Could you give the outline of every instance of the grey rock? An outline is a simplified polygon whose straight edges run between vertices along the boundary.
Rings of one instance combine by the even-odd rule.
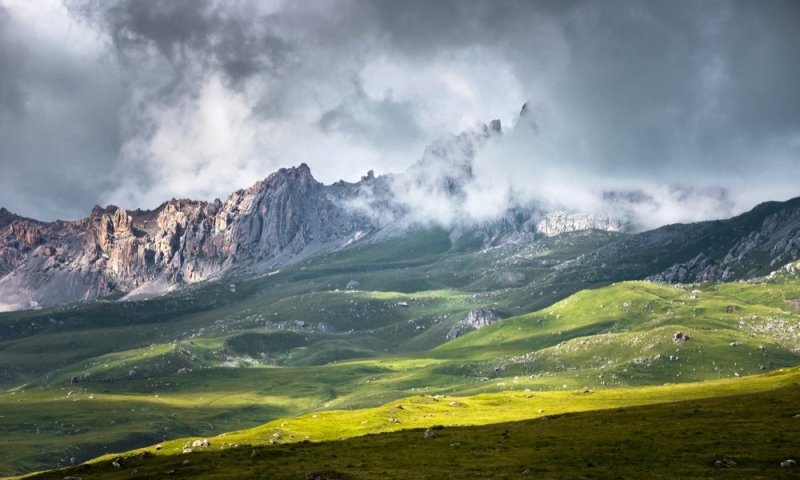
[[[452,340],[470,331],[482,328],[496,322],[502,318],[494,311],[486,308],[478,308],[470,311],[465,318],[452,327],[446,336],[447,340]]]
[[[736,466],[737,464],[736,460],[732,458],[727,457],[720,460],[716,460],[713,465],[718,468],[728,468]]]
[[[335,333],[335,329],[331,326],[325,323],[321,322],[317,324],[317,330],[323,333],[326,333],[331,334]]]
[[[762,221],[760,230],[751,231],[739,239],[722,258],[712,259],[701,253],[688,262],[675,264],[659,274],[648,277],[649,281],[672,283],[685,283],[727,281],[736,278],[752,278],[763,271],[765,264],[771,267],[779,267],[800,258],[800,209],[795,206],[788,206],[768,216]],[[765,263],[764,257],[769,258]],[[732,313],[729,306],[728,313]]]

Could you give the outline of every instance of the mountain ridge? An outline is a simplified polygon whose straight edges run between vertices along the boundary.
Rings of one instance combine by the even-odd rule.
[[[172,198],[152,210],[128,210],[112,205],[94,207],[88,217],[72,221],[43,222],[0,210],[0,311],[45,307],[114,295],[132,299],[146,299],[181,285],[215,278],[235,268],[257,274],[321,253],[394,237],[414,228],[423,228],[443,221],[451,226],[453,240],[470,231],[477,232],[486,245],[500,241],[529,242],[537,235],[549,235],[589,228],[621,232],[631,228],[629,221],[608,215],[546,210],[534,203],[520,206],[509,200],[502,214],[477,222],[461,209],[444,220],[436,215],[463,202],[466,185],[474,179],[472,167],[476,151],[503,134],[499,120],[456,135],[446,136],[432,143],[405,173],[375,176],[372,170],[355,183],[340,181],[326,186],[314,179],[306,162],[292,168],[281,168],[248,188],[234,191],[224,200],[205,201]]]

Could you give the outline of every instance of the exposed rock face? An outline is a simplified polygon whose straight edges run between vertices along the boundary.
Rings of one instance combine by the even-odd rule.
[[[468,314],[466,318],[462,320],[451,328],[446,337],[448,340],[452,340],[470,331],[482,328],[498,321],[502,319],[502,318],[497,312],[484,308],[472,309]]]
[[[129,293],[127,299],[145,298],[165,291],[173,286],[208,279],[238,265],[260,271],[308,257],[322,251],[347,247],[359,241],[378,241],[430,223],[435,213],[456,211],[452,218],[441,220],[443,224],[453,225],[452,240],[466,231],[488,244],[529,242],[540,236],[585,229],[626,230],[629,224],[614,218],[570,212],[548,213],[535,205],[512,205],[496,219],[477,224],[457,209],[465,195],[464,188],[473,178],[472,162],[478,149],[504,134],[499,120],[473,130],[438,140],[427,148],[419,161],[402,174],[376,177],[372,171],[355,184],[342,181],[326,186],[316,181],[305,164],[295,168],[282,169],[249,188],[232,193],[225,201],[208,202],[174,198],[151,211],[121,209],[115,206],[95,207],[87,219],[46,223],[24,218],[0,208],[0,311],[47,306],[100,297],[118,291]],[[520,272],[509,272],[502,282],[517,285],[526,279]]]
[[[764,269],[775,268],[800,258],[800,206],[790,206],[766,217],[761,224],[761,228],[747,233],[738,240],[721,259],[714,260],[702,253],[687,262],[675,264],[659,274],[647,278],[652,281],[672,283],[688,283],[718,281],[725,281],[735,278],[750,278],[764,273]]]
[[[206,202],[173,199],[152,211],[126,211],[115,206],[95,207],[88,218],[72,222],[43,223],[13,215],[4,209],[0,213],[0,310],[50,305],[105,295],[115,290],[160,292],[174,284],[199,281],[219,273],[236,263],[255,264],[281,256],[293,257],[312,244],[333,248],[361,230],[369,231],[372,227],[368,219],[344,210],[332,199],[340,188],[323,186],[313,178],[307,165],[294,168],[282,169],[247,189],[235,192],[225,201]]]
[[[567,232],[592,229],[611,231],[625,231],[629,229],[629,225],[623,220],[601,215],[574,213],[562,211],[547,213],[536,225],[536,232],[551,236]]]

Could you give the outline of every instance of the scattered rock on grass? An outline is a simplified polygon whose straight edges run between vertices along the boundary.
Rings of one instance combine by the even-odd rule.
[[[428,428],[430,429],[426,429],[424,433],[424,438],[431,438],[435,437],[435,433],[432,429]]]
[[[729,468],[734,466],[738,464],[737,463],[734,459],[727,457],[720,460],[715,461],[713,465],[718,468]]]
[[[795,467],[796,465],[796,461],[791,459],[789,459],[780,463],[781,467],[787,468],[790,467]]]

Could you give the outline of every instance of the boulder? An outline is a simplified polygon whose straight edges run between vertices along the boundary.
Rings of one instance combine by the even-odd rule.
[[[680,332],[676,332],[673,336],[673,341],[674,343],[678,343],[688,341],[690,337],[682,332],[678,331]]]

